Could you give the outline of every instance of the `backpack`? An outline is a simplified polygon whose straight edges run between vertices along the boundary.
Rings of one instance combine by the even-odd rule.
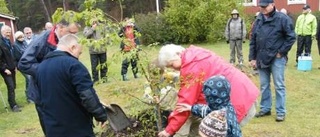
[[[243,36],[243,21],[240,17],[241,29],[241,39]],[[229,34],[228,32],[228,38],[230,38],[230,24],[232,19],[229,19],[228,22],[228,30]]]

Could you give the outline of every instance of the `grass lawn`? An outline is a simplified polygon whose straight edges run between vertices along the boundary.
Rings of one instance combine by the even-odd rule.
[[[319,102],[320,95],[316,89],[320,89],[320,72],[317,68],[320,64],[320,58],[316,46],[316,42],[315,40],[312,48],[313,66],[312,71],[304,72],[296,70],[295,64],[295,58],[296,46],[295,44],[289,54],[289,61],[287,65],[286,72],[287,101],[286,105],[287,109],[287,115],[285,121],[280,123],[275,122],[275,109],[273,104],[272,114],[271,116],[260,118],[254,118],[249,124],[242,128],[243,136],[247,137],[315,137],[320,136],[320,131],[316,130],[320,128],[320,100]],[[96,85],[94,86],[101,100],[107,103],[115,103],[120,105],[127,114],[132,114],[144,107],[139,101],[126,93],[139,97],[143,94],[143,86],[146,80],[142,77],[134,80],[130,66],[128,74],[130,81],[126,82],[121,81],[120,71],[121,63],[121,59],[118,53],[118,46],[108,48],[108,56],[109,70],[108,74],[110,82]],[[18,71],[17,76],[17,80],[16,99],[19,105],[23,106],[22,112],[18,113],[11,112],[7,113],[3,106],[2,99],[0,103],[0,137],[43,137],[36,112],[33,104],[27,104],[24,91],[24,79]],[[215,44],[207,43],[205,44],[199,44],[200,46],[211,50],[222,56],[227,60],[229,59],[229,46],[224,43],[217,43]],[[79,58],[87,67],[90,71],[90,61],[87,49],[85,49],[83,55]],[[157,56],[157,49],[144,48],[146,56],[151,59]],[[7,93],[5,85],[2,79],[0,79],[0,90],[7,104]],[[249,46],[248,48],[248,41],[243,46],[243,54],[247,65]],[[250,78],[259,86],[258,76],[254,76]],[[273,85],[272,87],[272,94],[274,95]],[[94,129],[99,131],[102,129]]]

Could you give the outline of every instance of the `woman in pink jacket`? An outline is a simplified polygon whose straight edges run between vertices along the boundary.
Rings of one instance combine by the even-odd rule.
[[[255,84],[242,72],[228,63],[222,58],[211,51],[198,47],[192,45],[186,49],[181,46],[170,44],[162,47],[159,52],[158,61],[160,67],[165,67],[174,69],[180,71],[180,89],[178,93],[178,104],[186,104],[190,105],[199,104],[206,104],[205,98],[202,92],[203,82],[212,76],[219,74],[225,76],[228,81],[230,81],[231,87],[231,103],[235,109],[238,122],[243,125],[255,115],[255,102],[259,94],[259,91]],[[190,115],[190,111],[179,112],[175,110],[170,115],[168,119],[168,125],[163,131],[158,134],[159,137],[168,137],[172,135],[176,137],[187,136],[194,133],[198,133],[198,127],[201,120]]]

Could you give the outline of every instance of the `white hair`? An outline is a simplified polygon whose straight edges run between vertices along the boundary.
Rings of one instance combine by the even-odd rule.
[[[17,39],[21,36],[24,37],[24,33],[22,31],[18,31],[14,34],[14,38]]]
[[[59,39],[59,43],[56,45],[61,46],[65,46],[78,45],[79,38],[75,35],[73,34],[68,34],[64,36]]]
[[[10,31],[11,31],[11,27],[7,25],[3,25],[1,28],[1,32]]]
[[[158,59],[158,63],[159,67],[166,67],[170,61],[179,59],[180,58],[180,54],[185,50],[185,48],[179,45],[172,44],[168,44],[161,47],[161,48],[159,52]]]

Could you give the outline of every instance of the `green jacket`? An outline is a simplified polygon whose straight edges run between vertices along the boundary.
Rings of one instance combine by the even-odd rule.
[[[308,14],[303,14],[298,17],[296,22],[295,31],[297,35],[310,35],[314,36],[316,35],[317,27],[317,20],[315,16],[310,13],[306,13]]]

